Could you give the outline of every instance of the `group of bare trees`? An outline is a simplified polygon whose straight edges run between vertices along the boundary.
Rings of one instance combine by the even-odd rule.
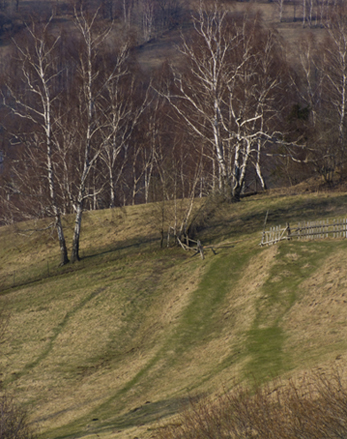
[[[261,152],[268,144],[276,141],[274,137],[279,128],[282,110],[283,83],[285,79],[285,62],[272,31],[262,29],[258,15],[238,17],[228,17],[227,13],[214,8],[208,14],[201,7],[193,22],[195,32],[191,40],[184,39],[180,50],[184,61],[184,69],[172,68],[172,82],[167,90],[160,92],[166,98],[188,126],[206,146],[206,152],[217,166],[218,186],[228,199],[238,200],[245,183],[246,173],[250,166],[254,167],[263,188],[265,184],[260,165]]]
[[[344,0],[274,0],[277,5],[278,17],[279,22],[286,21],[301,21],[304,28],[305,27],[324,27],[330,15],[332,10],[343,5]]]
[[[302,106],[296,116],[306,128],[304,133],[306,149],[306,161],[312,164],[314,171],[323,177],[327,182],[331,182],[336,176],[344,177],[346,167],[347,101],[347,32],[346,5],[335,9],[334,13],[330,15],[325,27],[325,37],[318,42],[311,34],[300,42],[296,68],[296,77],[292,79]]]
[[[160,33],[170,29],[179,23],[184,10],[184,5],[182,0],[100,0],[101,11],[104,18],[112,20],[116,17],[120,18],[123,24],[127,29],[136,27],[140,31],[138,37],[146,42]]]
[[[129,49],[126,42],[116,45],[109,26],[99,28],[98,10],[91,15],[82,8],[75,9],[75,36],[72,45],[62,33],[55,35],[51,28],[52,19],[42,26],[34,23],[27,28],[22,41],[15,41],[15,53],[10,71],[11,75],[6,78],[3,90],[3,103],[7,116],[7,141],[9,145],[6,149],[8,158],[13,152],[12,165],[4,175],[8,205],[14,197],[14,191],[21,199],[25,198],[29,205],[25,208],[14,201],[17,208],[22,209],[29,215],[53,217],[60,244],[62,265],[69,262],[61,218],[62,214],[73,211],[76,215],[71,258],[72,262],[79,259],[79,242],[83,209],[88,198],[97,196],[106,184],[98,182],[98,164],[104,163],[109,172],[111,199],[110,205],[114,205],[114,178],[120,160],[115,161],[128,146],[127,142],[145,105],[147,97],[136,84],[135,74],[130,74]]]
[[[317,172],[328,180],[339,172],[343,174],[346,160],[347,26],[344,11],[337,6],[324,28],[324,37],[317,43],[311,35],[301,40],[296,56],[287,57],[282,43],[275,31],[264,28],[260,15],[251,11],[241,14],[232,13],[215,2],[203,3],[192,15],[191,27],[183,33],[176,62],[166,62],[150,74],[143,72],[136,59],[136,49],[104,15],[102,7],[88,8],[81,2],[74,9],[74,18],[67,31],[57,26],[53,15],[43,23],[33,22],[13,42],[11,61],[6,66],[1,82],[2,100],[0,199],[2,223],[34,217],[52,217],[60,244],[62,265],[69,261],[62,219],[65,214],[75,213],[71,260],[78,260],[83,211],[151,201],[189,199],[218,192],[228,201],[237,201],[253,181],[264,190],[278,170],[281,179],[287,173],[291,182],[296,180],[294,165],[306,166],[304,173]],[[191,204],[179,228],[184,234]]]

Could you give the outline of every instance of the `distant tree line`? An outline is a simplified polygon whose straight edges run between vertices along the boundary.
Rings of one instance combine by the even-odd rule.
[[[238,201],[246,190],[265,189],[270,185],[294,183],[309,175],[319,174],[327,181],[345,173],[346,159],[347,51],[347,12],[344,5],[330,5],[319,42],[310,34],[298,41],[296,53],[289,52],[276,31],[264,27],[260,14],[251,9],[239,14],[219,2],[202,2],[182,28],[182,38],[176,57],[148,71],[138,62],[139,44],[130,29],[136,16],[142,33],[141,44],[161,30],[176,26],[188,17],[179,0],[110,1],[92,2],[82,1],[68,4],[71,20],[60,27],[53,10],[42,20],[32,19],[12,40],[9,61],[1,68],[0,223],[5,224],[30,218],[53,217],[60,245],[62,265],[79,259],[79,245],[83,210],[184,198],[191,199],[217,193],[227,201]],[[61,217],[72,213],[76,216],[71,256],[68,254]]]
[[[83,7],[84,11],[99,9],[99,20],[112,21],[116,20],[121,23],[124,29],[135,31],[138,38],[145,42],[162,32],[170,29],[181,23],[187,6],[182,0],[43,0],[32,0],[28,1],[18,0],[0,0],[0,38],[5,39],[10,35],[14,35],[32,19],[39,20],[49,16],[54,12],[55,15],[69,19],[73,16],[73,12],[75,7],[79,8]]]

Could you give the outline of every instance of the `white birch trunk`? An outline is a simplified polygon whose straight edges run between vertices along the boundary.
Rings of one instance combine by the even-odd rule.
[[[52,134],[52,106],[51,87],[52,81],[58,74],[53,53],[56,46],[60,38],[59,36],[49,45],[46,40],[47,36],[46,31],[50,23],[51,19],[47,22],[44,31],[41,35],[35,34],[35,28],[27,28],[29,34],[32,39],[33,53],[30,53],[29,46],[25,47],[21,47],[15,43],[23,62],[22,70],[29,93],[37,97],[39,103],[38,108],[31,107],[23,100],[15,98],[20,107],[24,110],[24,114],[20,111],[16,114],[33,122],[43,130],[45,138],[45,150],[47,169],[47,178],[51,208],[52,209],[60,247],[60,265],[64,265],[69,262],[63,228],[61,220],[61,212],[57,201],[56,182],[56,177],[54,167],[52,160],[53,149]],[[53,73],[47,73],[51,69]]]

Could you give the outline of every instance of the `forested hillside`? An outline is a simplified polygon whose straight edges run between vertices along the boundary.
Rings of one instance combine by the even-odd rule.
[[[344,2],[280,2],[269,7],[268,3],[206,2],[188,3],[177,0],[148,0],[128,2],[113,1],[50,2],[1,2],[5,23],[2,28],[1,125],[0,222],[6,224],[25,219],[51,217],[59,240],[61,265],[80,259],[79,250],[83,211],[110,207],[186,198],[205,197],[215,192],[228,201],[238,201],[245,193],[294,184],[314,174],[329,184],[344,177],[345,162],[346,50],[344,44],[347,30]],[[179,237],[189,235],[190,211],[189,207],[183,217],[174,219],[170,225],[172,234]],[[69,256],[61,218],[70,213],[75,213],[75,228]],[[294,41],[288,30],[297,29],[298,40]]]

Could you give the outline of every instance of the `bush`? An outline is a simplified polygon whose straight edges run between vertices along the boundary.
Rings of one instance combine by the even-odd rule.
[[[27,414],[24,409],[17,406],[11,398],[4,394],[0,398],[0,439],[33,439],[35,436],[31,427],[28,421]]]
[[[206,399],[191,403],[189,408],[183,412],[173,424],[160,428],[155,438],[160,439],[253,439],[324,439],[347,438],[347,383],[343,380],[341,372],[328,373],[320,373],[311,373],[300,380],[284,382],[277,382],[253,389],[249,389],[240,386],[230,392],[225,393],[217,399]]]

